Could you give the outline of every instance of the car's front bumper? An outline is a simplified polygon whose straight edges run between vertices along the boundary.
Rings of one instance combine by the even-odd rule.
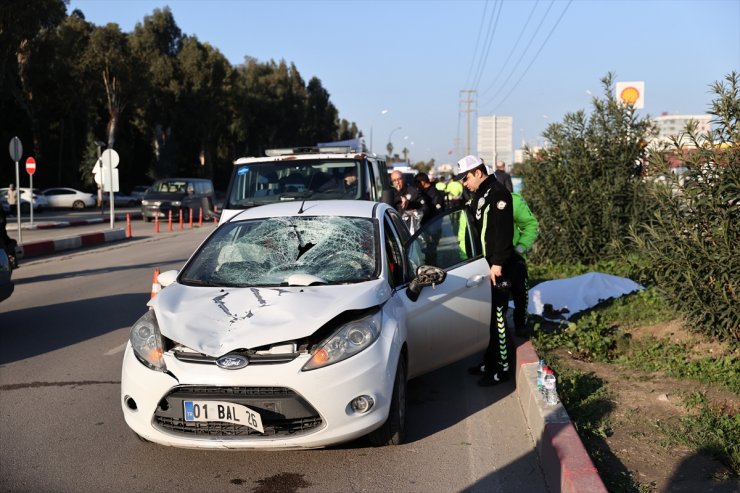
[[[166,355],[167,373],[150,370],[138,361],[129,344],[124,355],[121,385],[121,404],[127,424],[141,437],[159,444],[189,448],[232,449],[244,448],[261,449],[317,448],[351,440],[367,434],[384,423],[388,415],[400,345],[397,337],[382,335],[366,350],[342,362],[312,371],[301,371],[309,356],[303,355],[288,363],[268,365],[250,365],[240,370],[225,370],[213,365],[186,363]],[[294,407],[302,401],[309,410],[315,410],[316,418],[303,428],[298,424],[287,431],[265,426],[265,434],[252,431],[235,434],[233,428],[216,426],[209,432],[200,435],[185,427],[181,402],[188,395],[198,395],[197,399],[228,400],[227,393],[250,394],[266,401],[280,414],[280,398],[287,407]],[[361,394],[372,397],[375,405],[365,413],[356,413],[349,403]],[[269,413],[261,413],[263,421],[269,421]],[[233,397],[230,402],[239,403],[240,397]],[[161,418],[163,412],[168,415],[164,424]]]

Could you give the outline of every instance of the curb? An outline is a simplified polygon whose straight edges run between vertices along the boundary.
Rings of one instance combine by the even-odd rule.
[[[516,378],[516,389],[520,404],[534,441],[548,487],[554,492],[577,493],[608,493],[606,488],[577,433],[564,407],[559,403],[554,406],[546,405],[536,387],[537,366],[539,358],[530,342],[526,341],[518,346],[516,350],[517,365]]]
[[[106,217],[103,217],[79,220],[65,221],[51,222],[37,223],[31,226],[23,225],[21,229],[34,229],[39,230],[52,229],[66,227],[84,226],[86,225],[106,223],[110,221],[110,216]],[[128,213],[131,220],[132,219],[142,219],[142,213]],[[8,224],[7,229],[9,231],[17,231],[17,227],[15,224]],[[116,215],[115,220],[118,221],[122,221],[126,220],[126,215]]]
[[[119,228],[108,231],[84,234],[53,240],[49,240],[26,243],[17,246],[20,253],[19,258],[26,259],[89,246],[126,239],[126,232],[124,228]]]

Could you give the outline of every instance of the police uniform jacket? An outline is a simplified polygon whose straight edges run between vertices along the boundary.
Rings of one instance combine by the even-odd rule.
[[[513,257],[514,249],[512,241],[514,228],[513,215],[512,194],[492,175],[488,175],[476,192],[470,204],[471,211],[474,216],[475,225],[479,235],[484,255],[490,265],[504,265]]]

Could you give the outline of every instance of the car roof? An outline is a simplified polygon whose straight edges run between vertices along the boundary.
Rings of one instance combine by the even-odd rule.
[[[349,160],[371,158],[379,158],[378,156],[363,152],[348,150],[346,152],[331,151],[331,148],[320,148],[313,152],[300,152],[300,149],[282,149],[268,150],[271,155],[260,157],[242,157],[235,160],[234,165],[262,163],[281,163],[287,161],[318,160]],[[341,148],[342,151],[346,149]]]
[[[247,209],[239,212],[229,219],[229,222],[268,217],[316,216],[333,216],[375,218],[390,206],[382,203],[360,200],[335,200],[303,201],[297,200],[295,201],[287,201],[264,205]],[[300,209],[304,212],[299,213]]]

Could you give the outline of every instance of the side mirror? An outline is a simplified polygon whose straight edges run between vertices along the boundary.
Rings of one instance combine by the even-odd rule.
[[[171,270],[160,273],[157,279],[159,284],[164,288],[173,283],[174,283],[179,273],[179,270]]]
[[[410,300],[415,301],[417,300],[423,287],[428,286],[433,286],[442,283],[446,277],[446,272],[442,269],[437,267],[425,265],[421,265],[417,269],[416,277],[412,280],[407,288],[406,293]]]

